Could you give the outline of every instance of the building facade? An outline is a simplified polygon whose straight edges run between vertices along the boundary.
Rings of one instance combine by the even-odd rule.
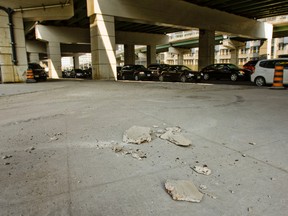
[[[233,54],[232,55],[233,50],[228,45],[228,48],[225,44],[215,45],[215,63],[232,63],[236,64],[241,67],[248,61],[252,60],[267,59],[267,54],[261,50],[261,46],[263,45],[263,41],[259,40],[254,40],[252,41],[247,41],[240,47],[236,50],[237,54],[237,58],[236,62],[232,62]],[[271,53],[272,53],[271,58],[288,57],[288,37],[284,37],[280,38],[272,38]],[[198,48],[192,48],[183,55],[183,64],[195,70],[199,69],[198,68]],[[181,40],[187,40],[199,37],[199,31],[187,31],[185,32],[179,32],[170,34],[170,41],[173,42]],[[169,52],[165,53],[158,54],[158,61],[169,64],[180,64],[179,55],[175,55],[174,53]],[[288,15],[286,16],[282,16],[267,18],[260,21],[268,22],[274,25],[288,23]]]

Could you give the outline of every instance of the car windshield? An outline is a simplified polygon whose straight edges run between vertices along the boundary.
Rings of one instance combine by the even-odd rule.
[[[228,64],[227,67],[230,69],[238,69],[240,68],[235,65],[233,64]]]
[[[186,66],[182,66],[181,69],[182,70],[192,70],[190,68]]]

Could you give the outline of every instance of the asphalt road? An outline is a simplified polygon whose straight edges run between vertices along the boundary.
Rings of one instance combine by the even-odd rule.
[[[288,211],[288,132],[288,117],[287,113],[288,101],[288,90],[271,90],[267,88],[259,88],[250,84],[200,83],[196,84],[190,83],[133,82],[125,81],[115,82],[101,81],[62,80],[31,84],[0,84],[0,191],[0,216],[17,215],[51,215],[142,216],[175,216],[206,215],[217,216],[268,215],[286,216]],[[193,145],[189,147],[180,147],[154,136],[151,142],[139,145],[122,143],[123,132],[134,125],[149,127],[155,132],[170,127],[177,126],[181,127],[183,135],[192,141]],[[167,179],[176,179],[191,180],[198,188],[204,185],[208,188],[200,190],[205,194],[200,203],[174,201],[165,190],[164,184]],[[128,154],[112,151],[117,144],[136,152],[140,150],[148,157],[139,160]],[[209,176],[198,174],[190,168],[195,165],[206,165],[213,171]]]

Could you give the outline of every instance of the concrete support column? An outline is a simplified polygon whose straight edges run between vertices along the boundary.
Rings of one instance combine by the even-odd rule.
[[[117,80],[116,62],[116,58],[115,29],[115,21],[113,16],[109,16],[101,14],[95,14],[90,17],[90,35],[91,45],[92,67],[92,79],[111,80]]]
[[[265,41],[264,42],[260,48],[259,52],[259,56],[263,58],[263,57],[269,59],[271,59],[272,45],[272,38],[270,39],[268,39]]]
[[[277,54],[278,44],[278,38],[274,38],[273,41],[274,39],[274,45],[273,56],[271,57],[276,58],[277,58]]]
[[[177,55],[178,59],[178,63],[179,65],[183,65],[184,60],[183,55],[184,57],[183,53],[180,53]]]
[[[148,45],[147,48],[147,66],[148,66],[153,63],[156,63],[156,45]]]
[[[29,53],[29,62],[32,63],[39,63],[40,62],[39,53]]]
[[[26,80],[26,71],[28,67],[27,58],[25,39],[24,29],[23,22],[23,18],[21,13],[12,13],[12,22],[10,23],[8,18],[8,14],[2,10],[0,10],[0,60],[1,82],[3,83],[18,82],[22,82]],[[13,27],[15,42],[14,40],[16,58],[17,58],[16,64],[13,63],[12,45],[9,26]]]
[[[47,44],[48,63],[49,71],[49,77],[56,79],[63,77],[62,76],[61,65],[61,51],[60,44],[59,42],[55,42],[49,41]]]
[[[126,44],[124,46],[124,64],[135,64],[135,47],[134,45]]]
[[[79,69],[80,67],[80,63],[79,59],[80,55],[79,54],[75,54],[73,55],[74,69]]]
[[[238,65],[238,62],[239,50],[237,47],[236,49],[232,49],[230,53],[231,55],[230,63],[233,64]]]
[[[198,70],[200,70],[206,66],[214,63],[215,47],[215,31],[206,30],[200,29],[199,32],[199,47],[198,66]]]

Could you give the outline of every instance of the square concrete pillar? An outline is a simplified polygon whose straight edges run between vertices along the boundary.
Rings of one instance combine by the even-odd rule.
[[[48,65],[49,69],[49,77],[55,79],[61,78],[62,77],[61,62],[61,51],[60,44],[59,42],[55,42],[49,41],[47,44]]]
[[[74,69],[79,69],[80,67],[80,61],[79,60],[80,54],[74,54],[73,57]]]
[[[148,66],[153,63],[156,63],[156,45],[148,45],[147,48],[147,66]]]
[[[233,64],[238,65],[238,63],[239,49],[237,48],[235,49],[231,49],[230,52],[231,56],[230,63]]]
[[[199,47],[198,66],[198,70],[200,70],[206,66],[214,63],[215,47],[215,31],[212,31],[200,29],[199,32]]]
[[[9,23],[8,14],[0,9],[0,56],[1,78],[1,82],[5,83],[16,82],[22,82],[26,80],[26,71],[28,67],[27,61],[27,57],[25,39],[24,29],[23,22],[23,18],[21,13],[13,13],[12,17],[12,21],[13,22]],[[13,26],[14,35],[15,41],[14,40],[15,50],[16,65],[13,62],[12,45],[12,41],[10,36],[10,32],[9,25]]]
[[[92,79],[109,80],[117,80],[116,61],[116,55],[115,32],[115,22],[113,16],[108,16],[100,14],[95,14],[90,17],[90,34],[91,46],[92,68]]]
[[[125,44],[124,47],[124,64],[135,64],[135,46],[130,44]]]

